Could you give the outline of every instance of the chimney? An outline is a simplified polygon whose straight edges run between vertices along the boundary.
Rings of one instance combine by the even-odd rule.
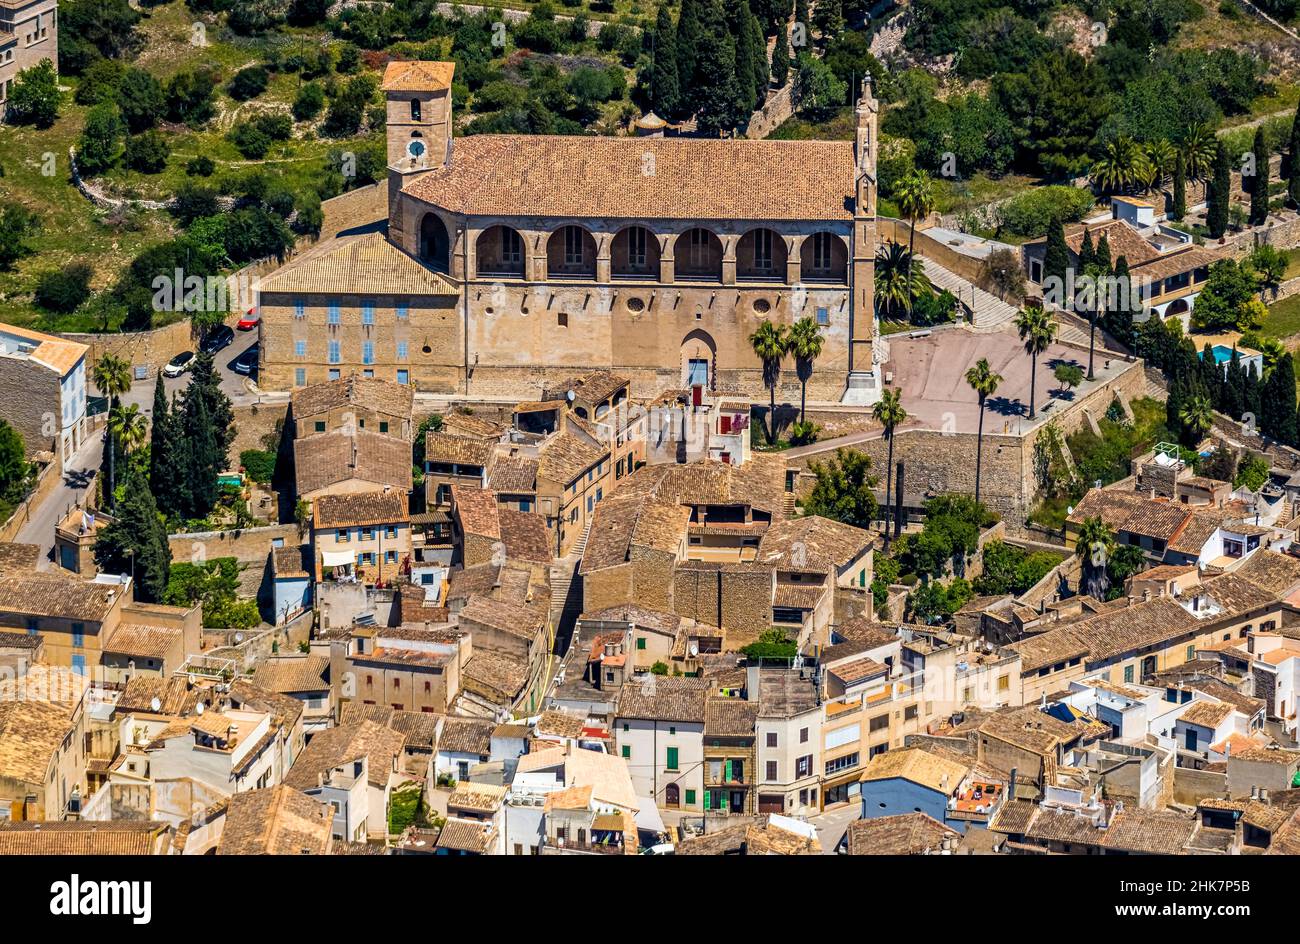
[[[1143,589],[1143,602],[1149,602],[1151,598],[1151,591],[1149,587]]]
[[[1013,767],[1010,771],[1006,797],[1008,802],[1014,800],[1016,795],[1016,788],[1017,768]]]
[[[1259,801],[1265,805],[1271,805],[1270,795],[1268,789],[1260,787],[1259,796]]]

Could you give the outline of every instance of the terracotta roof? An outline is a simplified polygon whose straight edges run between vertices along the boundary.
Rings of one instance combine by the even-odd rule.
[[[489,464],[496,446],[495,441],[476,437],[429,430],[426,434],[425,439],[426,460],[431,462],[452,463],[466,465],[485,466]]]
[[[352,374],[347,377],[297,388],[292,391],[291,398],[293,418],[300,420],[343,407],[352,407],[389,415],[411,418],[414,392],[410,386],[376,378],[369,378],[359,374]]]
[[[1039,754],[1054,751],[1058,744],[1071,742],[1080,738],[1084,740],[1095,739],[1110,729],[1106,726],[1095,727],[1094,723],[1064,721],[1042,710],[1035,704],[992,713],[982,721],[978,729],[981,734],[997,738],[1005,742]]]
[[[355,724],[342,725],[317,732],[296,759],[282,782],[298,790],[314,789],[318,783],[318,774],[325,773],[364,757],[368,758],[367,780],[370,784],[382,787],[387,785],[395,762],[404,749],[404,737],[401,733],[368,721],[361,721]]]
[[[873,546],[874,539],[869,531],[816,515],[775,522],[764,534],[760,541],[757,560],[787,570],[835,573],[838,568],[846,567]]]
[[[459,717],[448,717],[445,722],[439,746],[439,752],[475,754],[486,757],[491,753],[491,735],[495,726],[494,722],[485,720]]]
[[[897,630],[893,627],[873,621],[863,617],[853,617],[842,622],[832,624],[833,631],[844,639],[864,643],[871,649],[898,640]]]
[[[1180,714],[1179,719],[1188,724],[1214,729],[1231,715],[1235,707],[1226,703],[1206,699],[1196,701]]]
[[[744,824],[728,827],[701,836],[688,838],[679,843],[675,851],[679,855],[725,855],[732,854],[755,855],[819,855],[823,852],[820,843],[816,838],[787,830],[769,822],[763,825]]]
[[[1123,523],[1137,506],[1147,500],[1136,492],[1113,489],[1094,489],[1088,491],[1074,507],[1067,519],[1071,523],[1080,524],[1089,517],[1100,516],[1104,524],[1112,531],[1118,530]]]
[[[581,736],[586,723],[585,717],[559,710],[546,710],[539,718],[535,726],[534,730],[537,735],[548,735],[570,739],[576,739]]]
[[[1095,225],[1073,224],[1066,227],[1066,245],[1077,256],[1081,249],[1085,228],[1091,235],[1092,244],[1095,248],[1104,234],[1107,240],[1111,259],[1116,261],[1121,254],[1125,256],[1131,268],[1159,257],[1161,252],[1149,242],[1128,223],[1121,220],[1111,220]]]
[[[164,659],[172,650],[178,641],[183,638],[183,630],[180,626],[163,627],[134,624],[119,624],[103,647],[105,652],[145,658]]]
[[[492,822],[450,817],[441,828],[437,841],[437,848],[470,853],[483,854],[488,851],[495,831]]]
[[[1147,500],[1137,505],[1120,526],[1119,530],[1168,541],[1175,537],[1190,516],[1186,506],[1159,500]]]
[[[529,678],[529,667],[527,663],[490,650],[476,649],[461,669],[462,678],[468,682],[475,682],[488,687],[500,695],[503,701],[510,703],[521,693]]]
[[[167,854],[164,839],[171,829],[165,822],[114,820],[109,821],[0,822],[0,855],[71,855],[82,856]]]
[[[116,714],[145,713],[167,716],[180,716],[190,713],[199,699],[199,692],[189,686],[184,676],[173,676],[165,678],[136,674],[129,679],[118,699],[114,709]],[[151,704],[156,697],[160,703],[156,711]]]
[[[580,437],[564,431],[549,438],[540,448],[538,477],[566,486],[603,459],[609,459],[609,450],[591,444]]]
[[[851,142],[523,135],[474,135],[454,139],[447,166],[416,178],[403,191],[456,213],[471,215],[646,219],[757,220],[850,221],[856,174]],[[790,167],[817,167],[815,174],[789,174]]]
[[[216,851],[221,855],[277,855],[328,854],[331,846],[332,814],[328,805],[280,783],[273,787],[237,793],[230,798],[223,831]]]
[[[495,539],[501,539],[499,511],[495,491],[456,484],[451,487],[453,512],[458,519],[461,530],[466,534]]]
[[[11,571],[34,571],[37,566],[41,552],[41,547],[35,544],[0,542],[0,574]]]
[[[706,736],[731,737],[753,737],[758,710],[757,703],[738,698],[722,697],[709,697],[706,704],[705,731]]]
[[[639,628],[647,629],[669,635],[675,635],[686,621],[676,613],[652,609],[633,603],[624,603],[593,611],[584,611],[580,618],[584,620],[615,622],[628,622]]]
[[[888,779],[901,778],[947,794],[955,792],[970,770],[968,766],[919,748],[907,748],[899,750],[891,750],[877,755],[869,761],[860,779],[864,783]]]
[[[306,654],[304,655],[273,656],[259,665],[251,682],[260,689],[283,694],[326,690],[331,686],[327,677],[330,666],[329,656]]]
[[[547,619],[545,612],[533,607],[480,595],[474,595],[460,611],[459,616],[462,625],[467,622],[476,623],[527,640],[533,640]]]
[[[1202,512],[1194,511],[1188,518],[1181,530],[1168,545],[1168,550],[1191,555],[1199,555],[1216,530],[1221,526],[1224,520],[1222,513]]]
[[[633,548],[639,546],[674,554],[685,539],[691,511],[688,507],[675,503],[645,499],[616,492],[613,497],[596,505],[580,567],[583,574],[625,563],[630,559]]]
[[[43,365],[62,377],[74,368],[89,352],[89,346],[77,342],[0,322],[0,334],[14,335],[36,346],[24,356]],[[89,375],[86,382],[90,382]]]
[[[503,456],[496,459],[489,474],[488,486],[499,493],[521,494],[532,494],[536,492],[536,482],[539,464],[537,459],[523,456]]]
[[[385,492],[369,492],[320,496],[313,504],[314,527],[319,528],[332,528],[409,522],[409,511],[406,493],[394,490]]]
[[[616,717],[687,722],[705,722],[709,685],[706,680],[682,677],[658,676],[647,674],[625,682],[617,697]]]
[[[1222,254],[1198,246],[1190,246],[1184,249],[1167,253],[1150,261],[1139,264],[1130,264],[1131,273],[1136,277],[1142,279],[1161,280],[1177,275],[1190,272],[1202,267],[1207,267],[1224,258]],[[1112,259],[1118,258],[1112,247]]]
[[[1207,593],[1226,610],[1236,614],[1275,602],[1278,596],[1242,576],[1234,572],[1214,577],[1203,583],[1203,590]]]
[[[539,563],[549,564],[552,559],[551,543],[544,520],[540,515],[529,512],[523,512],[508,508],[498,508],[498,516],[502,542],[505,546],[508,558]]]
[[[360,429],[351,433],[340,431],[322,433],[296,440],[294,446],[298,495],[305,495],[339,483],[355,479],[380,488],[389,487],[407,491],[411,488],[412,457],[410,444],[399,438]]]
[[[455,62],[431,61],[403,61],[393,60],[386,65],[381,87],[385,92],[450,90],[455,68]]]
[[[300,254],[261,280],[260,290],[263,295],[281,293],[371,295],[381,290],[386,293],[413,296],[442,296],[450,303],[460,295],[459,289],[446,276],[435,272],[388,240],[385,234],[377,232],[326,240]]]
[[[1233,574],[1277,595],[1284,595],[1300,584],[1300,560],[1291,556],[1260,548],[1232,571]]]
[[[507,428],[502,424],[468,412],[458,410],[447,413],[443,417],[442,430],[449,434],[498,440]]]
[[[64,708],[47,702],[21,700],[0,702],[0,776],[27,783],[44,785],[52,758],[71,728],[69,712]]]
[[[273,570],[275,578],[305,578],[310,576],[308,569],[309,565],[310,547],[306,545],[272,548]]]
[[[598,403],[609,398],[622,388],[630,384],[630,379],[607,370],[596,370],[581,376],[570,378],[562,383],[546,386],[542,394],[544,399],[556,399],[563,405],[567,400],[567,392],[573,390],[576,398],[588,403]]]
[[[304,709],[304,703],[298,699],[288,695],[259,688],[246,678],[238,678],[231,683],[230,696],[236,707],[244,707],[269,713],[272,717],[273,724],[280,726],[293,726],[302,716]]]
[[[407,750],[433,751],[438,746],[440,728],[445,716],[430,712],[419,712],[396,709],[382,705],[370,705],[350,700],[344,705],[340,723],[346,725],[366,720],[382,725],[402,734],[405,739],[404,745]]]
[[[1197,828],[1196,818],[1181,813],[1152,810],[1126,805],[1122,811],[1114,813],[1100,841],[1100,845],[1109,850],[1139,853],[1171,855],[1180,853],[1191,839]]]
[[[883,677],[888,671],[886,666],[869,657],[863,657],[842,662],[834,665],[828,665],[825,670],[839,679],[844,685],[849,686],[872,678]]]
[[[493,784],[459,781],[447,799],[448,806],[479,812],[493,812],[499,809],[507,791],[505,787]]]
[[[20,615],[49,616],[89,622],[102,622],[123,593],[122,585],[87,581],[75,576],[49,572],[0,575],[0,611]]]
[[[958,839],[958,833],[924,813],[915,813],[858,820],[849,823],[847,835],[848,855],[916,855],[939,851],[944,839]]]

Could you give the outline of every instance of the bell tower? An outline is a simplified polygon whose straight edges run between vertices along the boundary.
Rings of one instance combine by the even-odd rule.
[[[403,219],[400,193],[408,183],[421,175],[445,166],[451,146],[451,87],[455,66],[454,62],[418,61],[393,61],[386,66],[382,86],[386,99],[386,119],[388,178],[389,238],[399,245],[409,245]]]
[[[850,373],[844,401],[854,403],[870,403],[879,398],[880,380],[875,369],[874,260],[877,242],[877,128],[879,105],[873,94],[871,74],[864,76],[855,112],[856,126],[854,149],[854,202],[851,270],[852,276],[851,327],[849,360]]]

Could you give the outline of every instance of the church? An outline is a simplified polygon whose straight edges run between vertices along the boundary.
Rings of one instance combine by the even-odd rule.
[[[629,378],[635,398],[700,385],[713,394],[764,395],[762,368],[747,339],[764,319],[787,325],[803,317],[815,318],[826,340],[809,385],[810,400],[870,404],[881,389],[873,312],[878,104],[867,81],[857,104],[855,141],[783,141],[650,136],[628,137],[486,135],[452,136],[452,62],[389,62],[382,83],[387,102],[388,212],[386,228],[325,239],[261,281],[261,387],[281,391],[357,373],[411,385],[419,391],[469,396],[536,396],[542,388],[588,370],[611,369]]]

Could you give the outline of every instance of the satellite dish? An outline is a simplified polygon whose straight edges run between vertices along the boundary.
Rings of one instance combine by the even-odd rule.
[[[238,643],[242,642],[244,638],[243,632],[237,632],[234,637],[235,641]]]
[[[150,705],[152,711],[156,712],[160,711],[161,707],[161,700],[156,696],[152,698]]]
[[[200,702],[196,704],[195,709],[196,715],[201,715],[204,713],[205,707],[204,703]]]
[[[565,393],[566,398],[569,402],[573,402],[576,398],[576,392],[571,389]]]

